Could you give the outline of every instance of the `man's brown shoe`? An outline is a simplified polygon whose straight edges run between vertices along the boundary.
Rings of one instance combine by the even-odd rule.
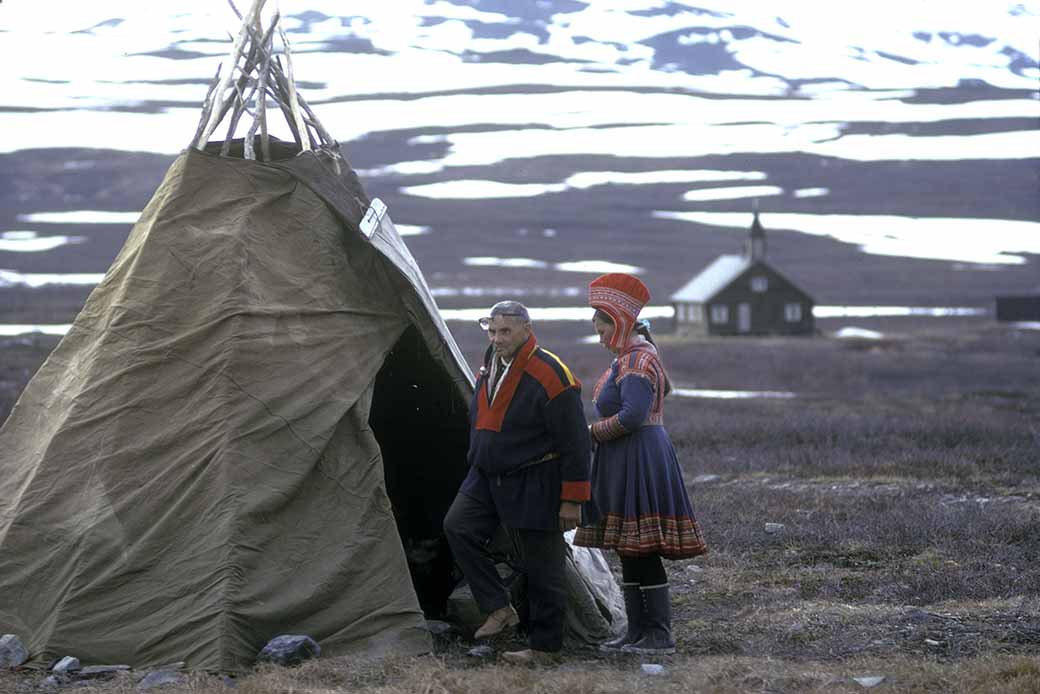
[[[485,622],[474,634],[474,639],[481,640],[497,635],[505,629],[519,624],[519,617],[512,605],[508,605],[495,611],[490,614]]]
[[[526,650],[507,652],[503,653],[501,657],[505,661],[512,664],[534,666],[549,666],[558,664],[560,660],[560,654],[553,652],[549,652],[532,649],[524,649]]]

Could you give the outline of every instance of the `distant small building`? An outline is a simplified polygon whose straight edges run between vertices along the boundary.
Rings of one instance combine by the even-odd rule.
[[[998,321],[1021,322],[1035,322],[1040,321],[1040,293],[1007,296],[996,296],[996,317]]]
[[[765,232],[756,209],[743,254],[722,255],[669,298],[674,307],[677,332],[684,334],[718,335],[763,334],[812,334],[814,330],[813,299],[765,261],[766,247]]]

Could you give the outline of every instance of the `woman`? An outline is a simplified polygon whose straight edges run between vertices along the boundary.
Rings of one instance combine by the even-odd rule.
[[[671,612],[669,588],[662,560],[696,557],[707,550],[689,500],[673,446],[663,426],[663,400],[671,387],[646,324],[637,323],[638,313],[651,296],[641,280],[626,274],[610,273],[590,283],[589,304],[597,310],[592,321],[601,343],[617,357],[595,385],[593,399],[598,419],[590,428],[590,434],[597,445],[592,470],[592,499],[584,506],[582,527],[578,528],[574,544],[611,549],[618,552],[622,566],[622,587],[628,621],[627,633],[601,645],[601,650],[648,654],[672,653],[676,649],[671,633]]]

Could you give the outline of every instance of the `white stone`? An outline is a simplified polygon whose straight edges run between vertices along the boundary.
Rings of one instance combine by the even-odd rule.
[[[872,688],[883,682],[885,678],[884,676],[867,676],[863,677],[856,677],[852,679],[865,688]]]
[[[781,523],[765,523],[764,529],[767,534],[773,534],[781,532],[785,527],[785,525]]]
[[[78,658],[70,656],[65,656],[58,661],[52,668],[52,672],[57,673],[67,673],[77,671],[81,669],[81,664]]]
[[[644,674],[651,675],[658,675],[666,673],[665,667],[659,664],[645,663],[641,665],[641,670]]]

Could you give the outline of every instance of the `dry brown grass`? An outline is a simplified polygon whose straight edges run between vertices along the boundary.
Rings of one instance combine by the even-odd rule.
[[[885,676],[877,691],[1019,694],[1040,691],[1040,666],[1036,659],[1011,656],[992,656],[958,661],[954,663],[899,657],[886,659],[858,658],[837,663],[829,662],[718,656],[673,660],[662,675],[644,675],[637,662],[611,663],[592,660],[570,662],[554,669],[528,669],[495,665],[468,667],[431,657],[403,661],[391,659],[380,665],[352,663],[344,659],[329,659],[292,670],[270,669],[239,679],[231,686],[215,676],[193,675],[182,685],[159,689],[169,694],[329,694],[351,692],[370,694],[619,694],[634,692],[661,694],[775,692],[863,692],[855,677]],[[87,694],[131,694],[139,692],[132,677],[122,680],[74,689]],[[0,675],[0,685],[4,692],[29,691],[30,682],[12,675]]]
[[[271,694],[501,692],[505,694],[647,692],[862,692],[853,676],[885,675],[877,691],[1022,693],[1040,691],[1040,381],[1036,367],[1040,335],[1013,338],[981,322],[972,330],[942,335],[926,329],[902,336],[898,354],[854,351],[819,340],[702,341],[669,347],[668,362],[677,383],[730,388],[796,389],[804,396],[787,402],[669,400],[667,421],[712,552],[699,560],[669,563],[679,654],[658,660],[668,668],[660,677],[641,673],[639,660],[603,658],[591,651],[574,652],[558,668],[529,670],[475,660],[465,655],[466,643],[440,643],[436,656],[375,662],[330,657],[290,670],[268,668],[235,680],[233,690],[219,677],[200,674],[166,692]],[[603,353],[582,347],[567,359],[586,383],[607,362]],[[12,375],[49,347],[11,344],[3,350]],[[1,692],[33,691],[43,674],[0,674]],[[142,673],[74,691],[130,694]],[[784,524],[781,532],[765,533],[765,522]]]

